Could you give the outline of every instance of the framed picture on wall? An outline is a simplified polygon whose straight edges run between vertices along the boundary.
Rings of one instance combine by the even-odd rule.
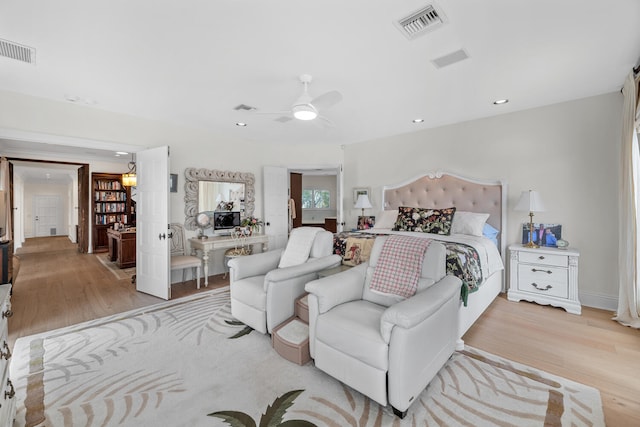
[[[359,195],[365,195],[369,197],[370,197],[370,189],[368,188],[354,188],[354,204],[355,204],[357,200]]]
[[[534,223],[533,242],[539,246],[550,247],[557,247],[557,241],[562,238],[562,224],[550,224]],[[530,223],[524,223],[522,229],[522,244],[528,243],[530,239]]]

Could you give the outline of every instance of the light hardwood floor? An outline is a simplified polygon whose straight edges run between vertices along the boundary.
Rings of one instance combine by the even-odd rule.
[[[622,326],[611,320],[613,313],[584,307],[582,316],[571,315],[561,309],[524,302],[514,303],[501,296],[488,309],[464,337],[466,344],[523,364],[527,365],[598,388],[601,393],[607,426],[640,426],[640,331]],[[9,337],[11,346],[17,338],[160,302],[158,298],[137,292],[129,280],[119,280],[97,260],[95,255],[79,254],[66,237],[47,237],[28,240],[18,253],[21,260],[21,269],[15,285],[12,300],[14,315],[9,321]],[[177,298],[197,292],[194,281],[172,285],[172,297]],[[208,288],[201,287],[200,292],[229,284],[222,276],[212,276]]]

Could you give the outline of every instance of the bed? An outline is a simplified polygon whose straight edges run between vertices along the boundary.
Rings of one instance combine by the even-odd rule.
[[[447,248],[448,274],[454,274],[449,261],[454,259],[458,250],[464,252],[462,258],[472,258],[466,251],[471,246],[480,259],[479,263],[482,269],[476,288],[466,295],[462,292],[459,313],[459,328],[457,348],[461,350],[464,346],[462,337],[500,292],[504,292],[504,257],[506,245],[505,228],[506,230],[506,184],[502,181],[485,181],[467,178],[449,172],[432,172],[395,185],[383,186],[382,197],[384,209],[379,218],[393,216],[394,211],[410,208],[417,210],[426,209],[445,210],[454,206],[460,217],[475,218],[482,217],[497,236],[492,243],[487,237],[460,233],[454,233],[447,235],[408,231],[410,227],[394,231],[388,220],[377,221],[374,228],[354,233],[338,234],[334,242],[335,252],[343,255],[346,264],[366,261],[366,248],[377,234],[403,234],[435,239],[443,242]],[[357,254],[355,248],[363,252]],[[461,231],[459,226],[455,231]]]

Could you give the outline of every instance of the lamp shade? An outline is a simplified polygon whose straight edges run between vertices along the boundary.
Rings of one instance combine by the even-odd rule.
[[[367,209],[372,208],[372,206],[369,200],[368,195],[364,194],[359,194],[358,198],[354,207],[355,208]]]
[[[133,187],[137,186],[137,177],[135,173],[136,172],[128,172],[130,173],[126,173],[122,174],[122,185],[126,187]]]
[[[539,192],[532,190],[523,191],[517,204],[513,210],[519,211],[536,212],[544,212],[545,208],[540,196]]]

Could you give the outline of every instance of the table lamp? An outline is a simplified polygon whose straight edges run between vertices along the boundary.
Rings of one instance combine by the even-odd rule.
[[[531,248],[537,248],[540,246],[534,243],[533,235],[534,231],[533,220],[534,212],[544,212],[545,210],[539,192],[532,190],[523,191],[517,204],[514,209],[516,211],[528,211],[530,216],[529,229],[529,241],[523,246]]]
[[[364,194],[360,194],[358,197],[356,202],[354,206],[356,208],[361,208],[362,210],[362,215],[360,216],[364,216],[364,209],[368,209],[373,207],[372,206],[369,200],[368,195]]]

